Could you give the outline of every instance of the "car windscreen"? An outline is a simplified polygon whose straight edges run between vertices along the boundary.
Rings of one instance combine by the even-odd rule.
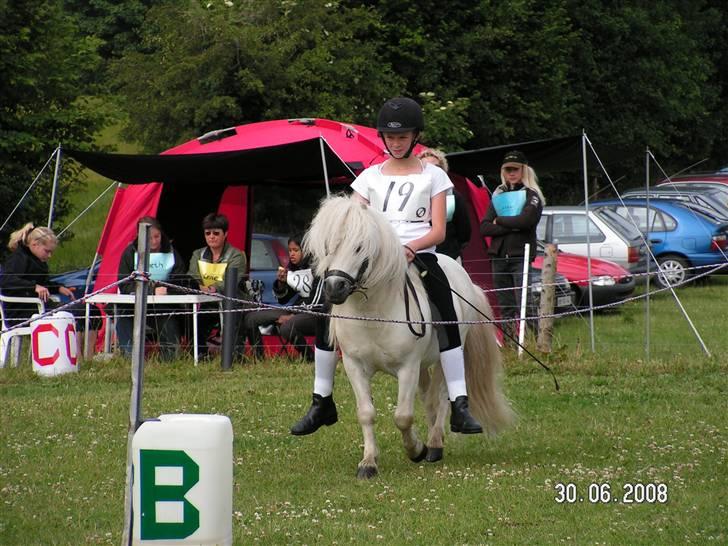
[[[640,240],[642,237],[641,233],[638,228],[614,211],[606,208],[601,208],[595,211],[597,215],[615,229],[619,235],[629,242],[636,240],[634,239]]]

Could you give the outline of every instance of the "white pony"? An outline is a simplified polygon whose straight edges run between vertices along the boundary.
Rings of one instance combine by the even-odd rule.
[[[324,279],[327,298],[333,303],[332,314],[355,317],[387,319],[395,322],[369,321],[332,318],[330,322],[331,341],[341,349],[346,372],[355,393],[358,417],[364,436],[364,454],[356,473],[360,479],[376,476],[378,451],[374,433],[375,409],[372,401],[370,381],[375,372],[384,371],[398,378],[398,400],[393,420],[401,432],[406,453],[412,461],[438,461],[443,455],[444,427],[449,409],[446,386],[439,358],[438,334],[431,325],[409,324],[405,321],[431,321],[431,312],[426,293],[416,268],[408,265],[398,236],[383,215],[350,197],[334,196],[323,201],[304,240],[304,248],[314,259],[317,275]],[[495,433],[512,423],[514,414],[502,391],[500,382],[501,358],[492,324],[461,325],[460,334],[464,344],[465,366],[470,408],[475,417],[487,431]],[[448,256],[438,255],[438,260],[453,289],[487,316],[492,316],[490,307],[481,289],[474,285],[465,270]],[[413,427],[415,395],[418,386],[425,405],[429,431],[426,445],[419,440]],[[454,304],[459,320],[468,321],[484,320],[482,315],[458,297],[454,297]],[[416,298],[410,290],[405,294],[406,277],[410,279]]]

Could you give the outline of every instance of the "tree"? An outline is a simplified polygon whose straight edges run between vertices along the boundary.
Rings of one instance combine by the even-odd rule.
[[[3,222],[56,146],[61,142],[64,146],[77,147],[89,143],[104,119],[102,115],[83,93],[80,83],[86,73],[98,66],[97,40],[77,34],[70,18],[64,14],[60,0],[7,0],[0,3],[0,181],[0,214]],[[44,224],[47,219],[50,190],[50,176],[29,197],[3,230],[2,239],[7,241],[7,233],[27,221]],[[56,218],[67,210],[66,189],[78,180],[78,170],[69,162],[65,167],[56,207]]]
[[[379,19],[371,9],[344,6],[337,2],[299,2],[236,3],[211,0],[203,5],[194,2],[181,5],[173,3],[153,8],[148,13],[142,33],[143,51],[129,52],[113,66],[116,86],[131,117],[128,136],[144,144],[148,150],[158,151],[207,131],[251,121],[292,117],[326,117],[370,124],[374,119],[378,105],[403,84],[385,64],[378,63],[377,44],[369,39],[376,34]]]

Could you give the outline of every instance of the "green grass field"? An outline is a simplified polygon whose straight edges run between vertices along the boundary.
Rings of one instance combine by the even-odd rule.
[[[724,302],[728,279],[715,279],[706,285],[682,289],[679,294],[714,356],[706,358],[669,297],[661,296],[652,301],[652,360],[645,362],[643,307],[633,303],[618,313],[596,316],[597,353],[590,353],[587,324],[575,317],[557,323],[555,352],[546,360],[560,379],[561,391],[556,392],[548,375],[532,361],[507,352],[506,390],[520,416],[519,425],[496,439],[448,434],[444,461],[434,464],[408,462],[392,417],[397,395],[394,379],[378,375],[373,395],[379,414],[380,475],[369,483],[355,480],[362,443],[350,387],[340,368],[336,393],[341,422],[308,437],[291,437],[287,430],[309,405],[312,367],[280,358],[260,364],[237,364],[230,373],[220,371],[217,361],[194,367],[189,359],[169,365],[151,362],[146,367],[143,413],[148,418],[164,413],[221,413],[229,416],[234,426],[234,544],[699,544],[728,542],[728,367],[726,353]],[[41,379],[25,367],[0,370],[0,395],[3,441],[0,446],[0,544],[119,544],[123,525],[126,437],[131,381],[128,361],[85,364],[78,375]],[[658,502],[625,502],[629,491],[657,493],[664,496]],[[592,502],[588,499],[607,484],[616,502]],[[574,502],[557,502],[560,484],[575,495]]]

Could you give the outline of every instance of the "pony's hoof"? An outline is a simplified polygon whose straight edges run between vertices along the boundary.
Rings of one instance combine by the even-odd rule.
[[[410,457],[411,461],[416,463],[420,462],[424,459],[429,456],[428,451],[427,445],[423,445],[422,451],[417,455],[414,457]]]
[[[444,448],[429,448],[427,452],[426,461],[432,463],[439,461],[443,458]]]
[[[358,468],[357,474],[357,478],[361,480],[366,480],[374,478],[377,474],[377,468],[373,466],[363,466]]]

